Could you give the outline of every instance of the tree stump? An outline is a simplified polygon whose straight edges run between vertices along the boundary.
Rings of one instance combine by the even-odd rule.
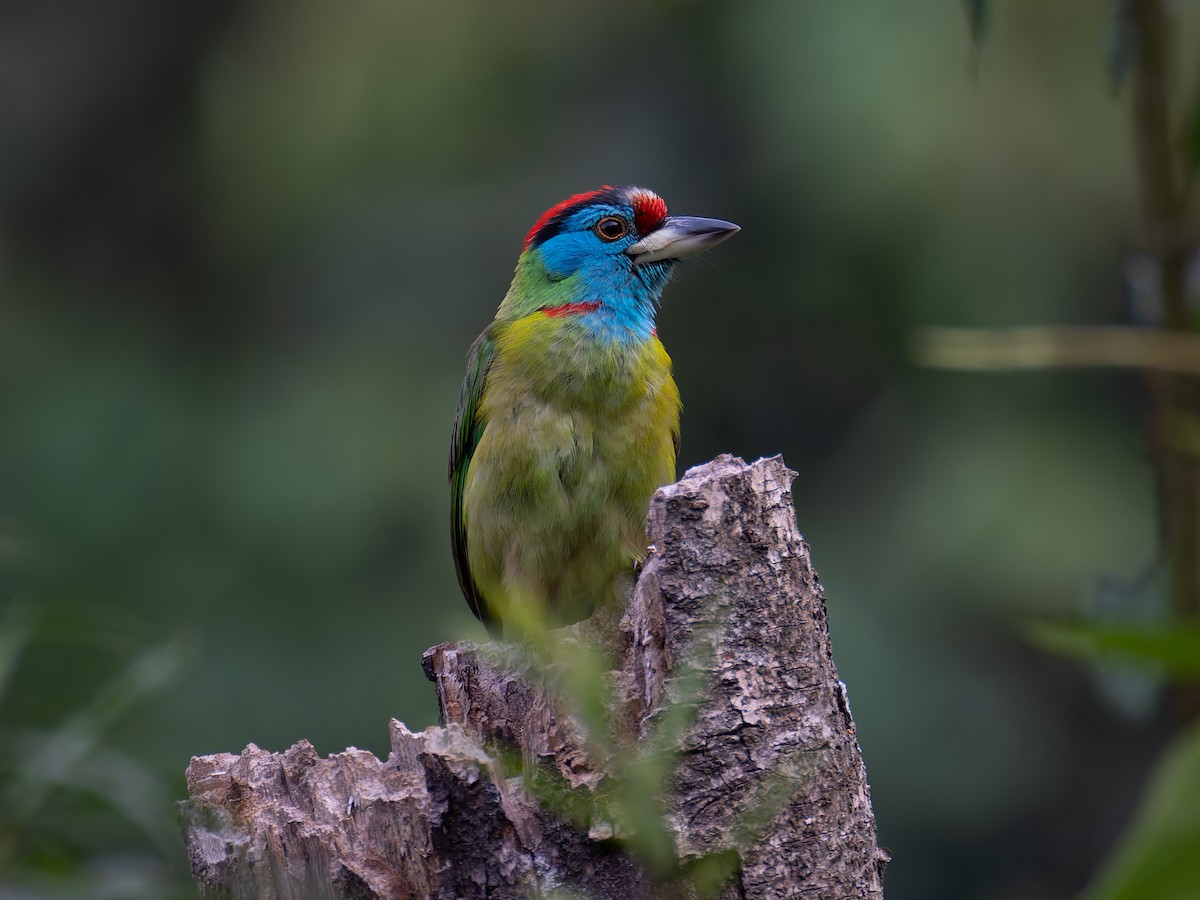
[[[794,475],[778,457],[749,464],[727,455],[688,471],[682,480],[655,493],[646,523],[651,548],[617,627],[575,626],[576,639],[615,642],[615,668],[607,674],[614,745],[629,752],[665,733],[670,737],[657,809],[680,867],[668,879],[637,852],[639,838],[596,811],[585,817],[567,815],[532,787],[531,766],[549,771],[568,793],[599,796],[622,772],[567,707],[549,678],[518,651],[498,645],[442,644],[427,651],[422,664],[437,690],[444,724],[415,734],[393,719],[388,760],[352,748],[324,759],[304,740],[280,755],[258,749],[193,758],[188,768],[184,828],[193,873],[203,896],[246,898],[526,898],[530,897],[653,898],[707,895],[734,898],[881,898],[886,852],[878,848],[868,786],[844,687],[834,669],[822,589],[795,521],[789,488]],[[715,887],[685,876],[690,865],[708,859],[728,866]],[[664,732],[666,719],[685,707],[684,725]]]

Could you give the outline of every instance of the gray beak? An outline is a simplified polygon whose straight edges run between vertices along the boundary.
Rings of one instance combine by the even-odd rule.
[[[679,216],[667,218],[661,226],[625,251],[635,264],[647,263],[661,260],[676,259],[693,254],[717,245],[739,231],[739,226],[727,221],[711,218]]]

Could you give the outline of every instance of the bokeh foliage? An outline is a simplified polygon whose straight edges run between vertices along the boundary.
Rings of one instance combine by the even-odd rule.
[[[522,236],[539,211],[564,195],[603,183],[646,183],[679,211],[737,220],[745,232],[678,275],[659,321],[685,399],[683,466],[728,450],[752,458],[781,451],[797,470],[797,513],[826,586],[839,672],[848,684],[873,789],[892,898],[1052,898],[1076,895],[1109,854],[1174,726],[1152,679],[1115,708],[1084,668],[1026,643],[1025,623],[1094,609],[1165,606],[1162,579],[1128,590],[1157,554],[1155,478],[1142,450],[1147,396],[1137,376],[1109,371],[950,375],[911,366],[908,336],[917,327],[1126,322],[1122,269],[1142,238],[1127,96],[1111,92],[1112,8],[1082,0],[989,3],[977,47],[954,4],[866,2],[459,3],[212,0],[63,2],[0,9],[0,404],[0,670],[0,788],[41,798],[32,817],[5,800],[0,812],[0,893],[23,897],[188,895],[184,853],[165,831],[189,755],[312,739],[323,753],[351,744],[384,750],[388,715],[419,728],[436,715],[419,652],[440,639],[483,636],[458,595],[448,549],[445,456],[465,350],[501,298]],[[116,788],[39,776],[32,740],[79,748],[83,738],[93,774],[125,772]],[[1196,84],[1197,11],[1179,3],[1180,84]]]

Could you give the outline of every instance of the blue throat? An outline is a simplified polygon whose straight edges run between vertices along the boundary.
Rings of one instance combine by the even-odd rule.
[[[574,276],[576,280],[573,303],[599,303],[595,309],[575,314],[574,319],[590,331],[598,340],[626,345],[645,342],[655,334],[655,318],[662,293],[672,274],[674,261],[666,260],[635,267],[623,253],[602,255],[584,252],[573,241],[560,239],[540,247],[544,267],[553,281]]]

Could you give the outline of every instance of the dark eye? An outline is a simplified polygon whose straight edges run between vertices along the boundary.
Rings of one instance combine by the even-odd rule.
[[[619,239],[625,236],[627,232],[627,226],[623,220],[614,216],[609,216],[600,220],[596,225],[594,229],[595,233],[603,240],[611,242]]]

